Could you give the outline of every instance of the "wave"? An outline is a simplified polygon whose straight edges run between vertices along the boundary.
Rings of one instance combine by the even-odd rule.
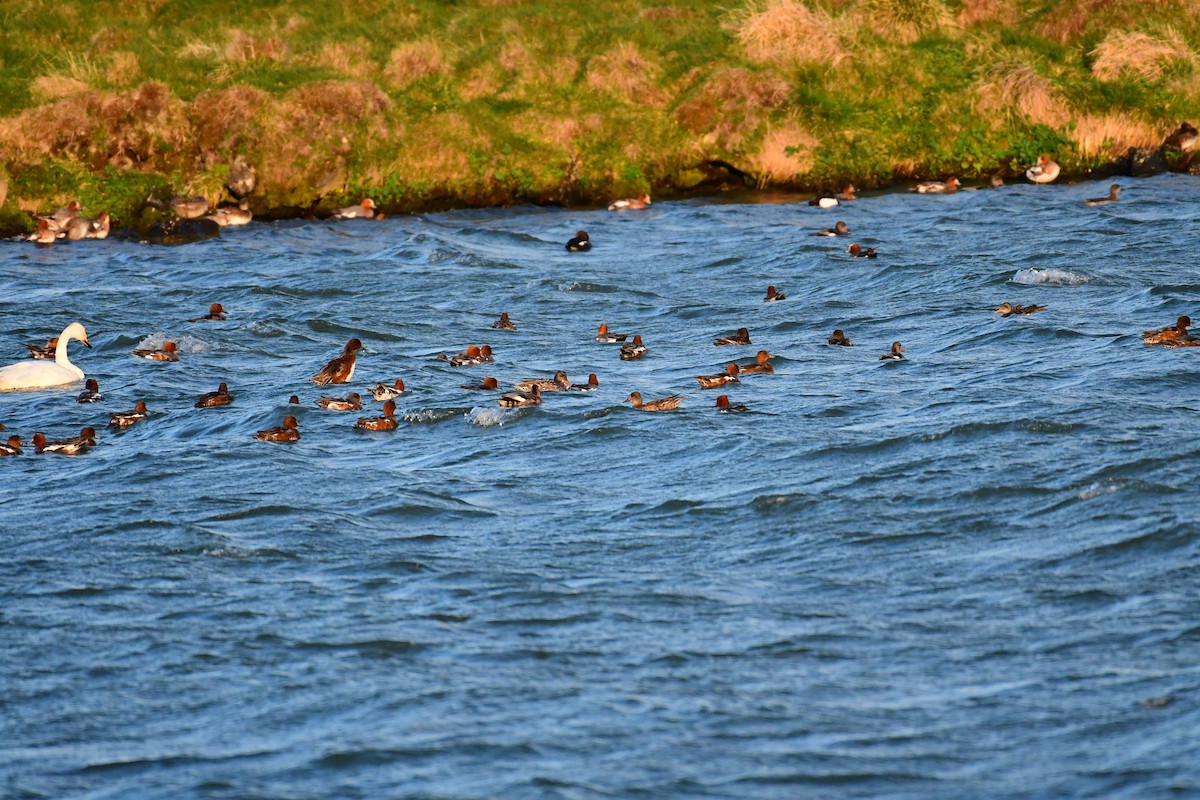
[[[1082,274],[1054,268],[1045,269],[1028,268],[1017,271],[1011,280],[1014,283],[1026,285],[1046,285],[1075,286],[1082,285],[1089,282],[1089,277]]]

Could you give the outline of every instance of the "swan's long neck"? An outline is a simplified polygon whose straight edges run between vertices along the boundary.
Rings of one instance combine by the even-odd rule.
[[[64,332],[59,338],[56,346],[55,355],[55,363],[59,366],[64,368],[78,375],[81,380],[84,376],[83,371],[72,363],[69,359],[68,354],[68,342],[75,337]]]

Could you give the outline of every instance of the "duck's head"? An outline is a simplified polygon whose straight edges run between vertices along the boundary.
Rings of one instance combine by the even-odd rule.
[[[1012,303],[1004,302],[996,309],[995,309],[993,313],[1011,314],[1013,311]]]
[[[498,389],[498,383],[497,378],[490,376],[484,378],[481,385],[486,389],[491,390]]]
[[[346,398],[349,403],[357,404],[361,402],[361,397],[359,393],[355,392],[350,392]]]
[[[730,363],[727,368],[725,372],[730,376],[737,377],[740,371],[739,366],[735,363]]]
[[[762,365],[766,364],[771,355],[769,351],[763,350],[759,350],[756,357],[757,364]]]
[[[640,392],[634,391],[629,394],[629,395],[624,402],[631,403],[636,406],[641,405],[643,401]]]
[[[484,356],[490,357],[494,354],[490,345],[485,345],[479,348],[479,356]]]
[[[135,411],[144,414],[148,413],[148,408],[145,401],[139,400],[135,405]]]
[[[285,429],[298,430],[298,421],[296,417],[291,415],[289,415],[284,418],[282,425]]]
[[[85,383],[85,387],[87,391],[94,392],[99,392],[98,381],[95,379],[87,379]]]
[[[396,411],[396,405],[394,400],[390,399],[383,404],[383,415],[389,417],[394,416]]]
[[[400,391],[405,391],[405,385],[402,379],[398,378],[394,383],[394,387]]]
[[[226,382],[221,382],[218,388],[218,392],[223,393],[228,393],[228,388]]]
[[[356,337],[349,340],[344,349],[344,353],[347,354],[355,352],[363,348],[362,342]]]
[[[177,346],[175,342],[171,341],[166,341],[163,345],[163,350],[170,353],[174,353],[177,352]]]

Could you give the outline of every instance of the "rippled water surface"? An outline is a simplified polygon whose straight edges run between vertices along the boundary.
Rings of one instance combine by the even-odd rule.
[[[1160,797],[1200,795],[1200,544],[1195,480],[1200,468],[1200,349],[1144,347],[1139,332],[1200,312],[1196,178],[1125,179],[1119,204],[1086,208],[1100,184],[1010,187],[939,197],[889,193],[823,212],[789,198],[770,203],[659,202],[643,213],[523,208],[346,222],[254,224],[215,241],[170,248],[115,241],[37,246],[0,242],[0,364],[79,319],[95,347],[70,346],[72,359],[100,383],[105,402],[78,406],[71,391],[0,393],[0,419],[12,433],[66,436],[95,424],[100,443],[82,457],[25,456],[0,460],[0,796],[16,798],[429,798]],[[405,422],[394,434],[353,431],[356,416],[317,409],[316,398],[402,377],[411,391],[398,400]],[[492,395],[457,388],[491,374],[503,384],[564,369],[575,382],[597,373],[600,391],[553,396],[534,410],[501,411]],[[774,353],[775,376],[750,375],[727,393],[751,412],[721,416],[694,379],[762,349]],[[355,335],[366,344],[352,385],[321,391],[306,380]],[[630,363],[592,338],[599,323],[645,337],[649,356]],[[649,415],[621,403],[636,388],[648,398],[684,393],[678,412]],[[435,357],[489,342],[497,354],[493,365],[455,368]],[[180,343],[179,364],[134,360],[131,349],[170,338]],[[303,437],[294,445],[252,441],[292,410]],[[237,399],[230,408],[194,410],[192,401],[225,380]],[[153,416],[119,434],[102,426],[143,398]],[[1047,304],[1041,314],[1003,319],[990,312],[1002,302]],[[745,325],[755,345],[715,348],[711,340]],[[582,227],[596,244],[591,253],[567,254],[562,244]],[[231,312],[226,323],[187,324],[215,301]],[[809,236],[841,218],[852,227],[850,239]],[[849,240],[879,249],[876,261],[846,256]],[[893,339],[903,341],[909,361],[880,363]],[[847,330],[853,349],[823,344],[834,327]],[[762,303],[768,283],[787,293],[785,302]],[[518,332],[489,328],[507,310]]]

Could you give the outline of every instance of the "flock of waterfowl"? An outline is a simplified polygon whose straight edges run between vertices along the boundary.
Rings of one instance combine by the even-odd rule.
[[[69,360],[67,346],[73,339],[90,348],[84,326],[75,321],[44,346],[27,344],[30,359],[0,368],[0,390],[45,389],[71,385],[85,378],[83,371]],[[512,391],[503,392],[495,376],[460,385],[463,390],[498,392],[497,404],[508,409],[543,404],[546,393],[599,390],[599,380],[593,372],[585,383],[572,383],[564,370],[551,377],[527,379],[513,384]],[[72,240],[107,237],[109,221],[107,213],[92,221],[80,216],[80,205],[74,201],[65,208],[38,218],[38,231],[31,239],[41,242],[45,235]],[[359,417],[354,427],[374,431],[395,431],[399,426],[395,399],[407,391],[403,380],[399,378],[389,385],[379,382],[368,391],[382,406],[380,417]],[[774,373],[769,350],[759,350],[750,364],[731,363],[719,373],[695,376],[701,390],[718,389],[740,382],[743,375]],[[177,198],[171,208],[182,218],[208,217],[223,226],[248,224],[253,216],[246,206],[210,210],[203,198]],[[310,378],[317,386],[344,385],[352,381],[362,343],[357,337],[349,340],[343,350]],[[52,441],[39,431],[31,437],[37,453],[78,454],[96,444],[96,429],[85,425],[79,436]],[[1144,343],[1169,347],[1200,346],[1200,340],[1190,335],[1191,318],[1182,315],[1173,325],[1143,332]],[[619,344],[618,355],[624,361],[640,359],[649,351],[640,334],[615,333],[601,323],[593,339],[600,344]],[[436,356],[455,368],[493,363],[492,347],[473,344],[460,354]],[[297,417],[288,414],[279,426],[258,431],[255,440],[293,443],[301,438]],[[636,389],[624,400],[635,409],[650,412],[672,411],[685,399],[680,393],[647,401]],[[350,391],[345,397],[322,396],[315,402],[320,408],[341,412],[362,412],[363,395]],[[132,410],[111,413],[109,427],[122,429],[149,417],[147,403],[139,400]],[[133,349],[131,356],[164,362],[179,362],[178,346],[168,340],[159,348]],[[1050,183],[1059,176],[1059,166],[1044,156],[1025,173],[1033,183]],[[217,390],[200,396],[193,405],[198,409],[230,405],[235,400],[224,381]],[[334,218],[379,218],[374,202],[369,199],[338,211]],[[964,189],[954,178],[920,183],[912,190],[919,193],[953,193]],[[809,203],[829,208],[856,199],[852,185],[841,193],[820,195]],[[1044,311],[1046,305],[1014,305],[1005,301],[994,312],[1005,318]],[[752,343],[748,328],[714,339],[713,346],[750,347]],[[652,203],[646,194],[616,201],[608,207],[610,211],[645,209]],[[208,313],[187,320],[192,323],[225,321],[228,313],[220,303],[211,304]],[[84,391],[75,398],[80,403],[95,403],[103,399],[96,379],[87,379]],[[569,252],[587,252],[592,246],[586,231],[579,231],[564,245]],[[0,445],[0,456],[22,454],[23,439],[16,434]],[[747,405],[733,403],[722,393],[713,404],[718,412],[748,411]],[[896,362],[905,360],[904,346],[897,340],[878,360]],[[826,341],[829,346],[853,347],[847,333],[837,328]],[[819,236],[848,236],[851,229],[841,220],[833,228],[813,232]],[[854,257],[877,258],[876,250],[853,244],[845,251]],[[1108,197],[1085,200],[1088,206],[1118,201],[1119,185],[1113,184]],[[506,311],[491,327],[499,331],[518,330]],[[786,293],[768,285],[763,302],[785,301]],[[991,179],[992,188],[1004,184],[998,176]],[[299,396],[291,395],[288,403],[299,404]]]

